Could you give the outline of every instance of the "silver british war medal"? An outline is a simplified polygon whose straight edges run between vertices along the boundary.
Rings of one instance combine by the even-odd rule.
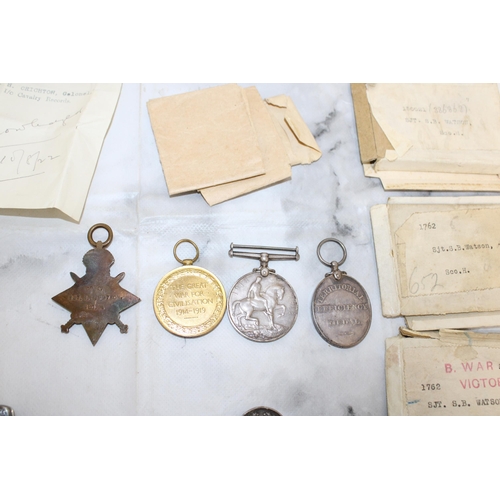
[[[355,280],[338,268],[347,260],[347,250],[343,243],[336,239],[330,238],[322,241],[319,245],[317,251],[318,258],[323,264],[331,268],[331,272],[326,274],[325,278],[317,287],[314,294],[312,304],[312,314],[314,323],[318,332],[324,340],[335,347],[344,348],[351,348],[359,344],[366,336],[370,328],[372,316],[371,304],[367,294],[363,287]],[[328,262],[322,256],[321,251],[324,245],[330,242],[338,244],[343,249],[343,258],[338,262]]]
[[[229,256],[260,260],[260,267],[245,275],[237,281],[230,293],[228,301],[228,315],[233,326],[241,335],[250,340],[263,343],[275,341],[286,335],[292,328],[297,318],[298,310],[298,302],[295,292],[288,282],[267,266],[270,261],[300,260],[299,248],[262,247],[231,244]],[[268,253],[272,251],[286,253]]]

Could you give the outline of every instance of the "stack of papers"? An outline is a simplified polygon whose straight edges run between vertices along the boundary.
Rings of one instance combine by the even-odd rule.
[[[242,88],[235,83],[148,101],[148,110],[170,196],[198,191],[211,206],[291,178],[291,166],[299,164],[309,164],[321,158],[321,152],[314,138],[289,97],[281,96],[263,100],[255,87]]]
[[[379,205],[372,208],[371,213],[383,311],[385,317],[405,316],[408,327],[417,331],[429,331],[445,329],[465,329],[500,326],[500,229],[498,222],[500,215],[500,197],[494,196],[479,197],[415,198],[391,198],[387,205]]]
[[[351,88],[355,110],[361,160],[367,177],[379,177],[386,190],[500,191],[500,96],[497,84],[352,84]]]

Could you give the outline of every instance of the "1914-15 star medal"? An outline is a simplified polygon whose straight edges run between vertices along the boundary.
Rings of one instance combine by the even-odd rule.
[[[60,328],[63,333],[69,333],[69,329],[75,324],[82,324],[92,343],[95,346],[108,324],[116,324],[123,334],[127,333],[129,327],[120,321],[121,312],[140,302],[139,298],[126,290],[119,285],[125,276],[125,272],[111,278],[110,269],[114,262],[114,256],[105,248],[111,244],[113,236],[111,228],[104,224],[98,224],[89,229],[88,240],[95,248],[89,251],[83,258],[83,262],[86,268],[86,274],[80,278],[75,273],[70,274],[75,283],[72,287],[53,297],[54,301],[71,312],[71,320]],[[109,232],[106,242],[94,242],[93,237],[94,231],[100,228],[104,229]]]

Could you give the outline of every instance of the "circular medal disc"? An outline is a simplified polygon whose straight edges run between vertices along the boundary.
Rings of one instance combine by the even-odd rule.
[[[324,340],[335,347],[344,348],[350,348],[359,344],[366,336],[370,328],[372,313],[370,301],[363,287],[355,280],[348,276],[344,276],[338,281],[332,276],[328,276],[317,287],[313,297],[312,308],[313,320],[318,331]]]
[[[283,277],[273,273],[263,278],[259,273],[253,272],[242,277],[234,286],[229,296],[228,303],[228,315],[233,326],[241,335],[250,340],[263,343],[275,341],[286,335],[294,325],[298,315],[298,301],[293,289]]]
[[[270,408],[263,407],[259,407],[248,411],[244,416],[283,416],[275,410],[274,410]]]
[[[211,273],[203,268],[187,265],[170,272],[159,283],[154,294],[154,310],[159,321],[166,330],[175,335],[186,338],[194,338],[203,336],[209,333],[218,326],[224,315],[226,307],[226,295],[223,287],[219,280]]]

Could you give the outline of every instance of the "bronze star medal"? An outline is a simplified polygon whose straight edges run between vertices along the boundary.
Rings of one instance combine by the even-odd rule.
[[[106,248],[112,243],[113,233],[110,227],[104,224],[96,224],[88,232],[88,241],[94,248],[85,254],[83,261],[87,271],[82,278],[73,273],[70,274],[75,283],[72,287],[54,297],[54,301],[71,312],[71,320],[60,328],[63,333],[69,333],[69,329],[75,324],[82,324],[92,343],[95,346],[108,324],[116,324],[123,334],[127,333],[129,327],[120,321],[121,312],[140,302],[139,298],[122,288],[119,284],[125,276],[125,272],[111,278],[110,269],[114,262],[114,257]],[[93,233],[100,228],[105,229],[108,233],[108,238],[104,243],[100,241],[94,242]]]

